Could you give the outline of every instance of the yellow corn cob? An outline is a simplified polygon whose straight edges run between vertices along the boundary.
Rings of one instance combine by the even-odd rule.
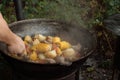
[[[37,54],[38,53],[34,52],[30,55],[30,59],[35,61],[36,59],[37,61]]]
[[[44,53],[45,52],[49,51],[49,49],[50,51],[52,46],[50,44],[42,43],[38,43],[40,44],[36,45],[36,50],[37,50]]]
[[[56,49],[57,56],[58,54],[60,56],[62,53],[61,49],[58,47]]]
[[[65,41],[60,42],[58,44],[60,45],[60,49],[63,50],[64,50],[71,47],[70,43]]]
[[[53,43],[57,43],[61,41],[62,40],[58,37],[53,37]]]

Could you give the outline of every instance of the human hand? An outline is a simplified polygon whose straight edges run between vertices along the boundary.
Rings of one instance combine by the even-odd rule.
[[[25,50],[25,46],[23,40],[18,36],[9,29],[11,28],[9,28],[7,23],[3,17],[1,13],[0,14],[0,41],[6,43],[8,46],[8,50],[10,53],[19,54],[24,52]]]
[[[8,46],[8,50],[10,53],[19,54],[24,54],[25,50],[25,46],[23,40],[18,36],[14,34],[13,35],[11,41],[10,40]]]

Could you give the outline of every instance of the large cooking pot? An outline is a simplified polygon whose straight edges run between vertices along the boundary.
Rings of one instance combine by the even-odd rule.
[[[6,49],[6,45],[5,44],[1,44],[0,47],[2,56],[7,60],[15,71],[19,73],[23,74],[27,76],[39,78],[37,77],[43,77],[47,76],[47,78],[57,77],[61,77],[73,72],[74,71],[83,64],[90,54],[92,54],[95,49],[96,45],[96,40],[94,36],[87,30],[81,27],[77,26],[75,26],[68,24],[67,23],[53,20],[39,19],[31,19],[29,20],[23,20],[15,22],[9,25],[11,30],[18,35],[22,37],[24,37],[26,35],[32,35],[37,34],[39,33],[48,36],[46,35],[56,36],[60,36],[62,39],[67,41],[74,45],[80,43],[82,47],[79,53],[81,54],[81,58],[78,60],[74,62],[70,65],[69,66],[65,65],[55,64],[39,64],[25,61],[14,58],[11,56],[7,54],[9,54]]]

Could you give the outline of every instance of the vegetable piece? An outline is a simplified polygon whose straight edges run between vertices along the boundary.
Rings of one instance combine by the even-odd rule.
[[[33,45],[36,45],[40,43],[41,42],[37,39],[36,39],[33,41]]]
[[[28,42],[32,42],[32,38],[28,35],[26,37],[25,35],[24,41]]]
[[[46,58],[44,54],[39,54],[38,57],[40,60],[45,60]]]
[[[28,45],[28,42],[26,41],[23,42],[25,43],[23,44]]]
[[[49,51],[45,53],[45,56],[49,58],[55,58],[57,55],[55,50],[51,50],[53,51]]]
[[[47,62],[53,64],[57,62],[53,59],[49,58],[46,59]]]
[[[59,57],[62,53],[61,49],[58,47],[57,46],[56,51],[56,52]]]
[[[56,62],[61,64],[64,65],[62,64],[67,65],[71,65],[72,63],[68,61],[67,62],[63,56],[57,56],[55,59]]]
[[[53,41],[53,37],[51,36],[47,36],[46,42],[47,41],[50,43],[54,42]]]
[[[47,38],[46,37],[40,34],[36,34],[34,38],[39,39],[37,40],[43,41]]]
[[[61,41],[62,40],[58,37],[53,37],[53,43],[57,43]]]
[[[31,50],[36,51],[38,49],[36,47],[38,46],[35,45],[31,47]]]
[[[38,50],[40,52],[44,53],[51,50],[52,46],[50,45],[52,44],[40,43],[39,44],[35,46],[36,50]],[[34,46],[33,45],[33,47],[34,47]]]
[[[63,53],[62,53],[65,58],[71,61],[72,59],[73,61],[76,56],[75,50],[72,48],[70,48],[65,50],[64,49]]]
[[[31,56],[30,54],[30,59],[34,61],[37,60],[37,53],[36,52],[32,52]]]
[[[63,41],[58,43],[60,45],[60,49],[63,50],[64,50],[71,47],[70,43],[66,42],[67,41]]]
[[[53,50],[57,48],[58,46],[54,43],[53,42],[52,47]]]

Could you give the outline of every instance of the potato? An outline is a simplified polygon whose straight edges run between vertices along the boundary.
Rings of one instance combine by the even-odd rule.
[[[46,59],[47,62],[52,64],[57,62],[53,59],[49,58]]]
[[[46,42],[47,41],[51,43],[53,42],[53,37],[51,36],[47,36]]]
[[[61,41],[60,37],[53,37],[53,43],[57,43]]]
[[[36,59],[37,61],[37,53],[35,52],[31,52],[33,53],[29,56],[31,60],[35,61]]]
[[[45,60],[46,58],[44,54],[39,54],[38,57],[40,60]]]
[[[63,51],[63,56],[66,58],[70,58],[75,56],[75,50],[73,48],[69,48]]]
[[[40,34],[38,34],[33,37],[40,40],[40,41],[44,41],[46,38],[46,37]]]
[[[62,56],[57,56],[55,59],[56,62],[61,64],[64,65],[68,65],[68,66],[72,64],[72,63],[68,61]]]
[[[30,49],[34,51],[38,50],[37,49],[36,47],[38,46],[34,45],[30,48]]]
[[[40,43],[41,42],[37,39],[36,39],[33,41],[33,45],[36,45]]]
[[[28,42],[32,42],[32,38],[28,35],[26,37],[25,35],[24,41]]]
[[[49,58],[55,58],[57,55],[55,50],[51,50],[53,51],[49,51],[45,53],[45,56]]]
[[[58,44],[60,45],[60,49],[63,50],[64,50],[71,47],[70,43],[65,41],[60,42]]]

